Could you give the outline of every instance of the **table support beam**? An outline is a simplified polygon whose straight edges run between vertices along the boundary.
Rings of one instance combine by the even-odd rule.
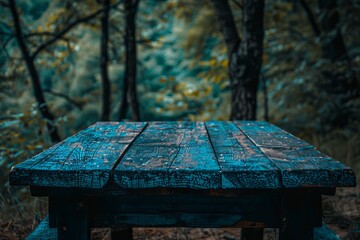
[[[264,230],[264,228],[242,228],[241,231],[241,240],[263,240]]]
[[[296,240],[309,240],[313,239],[314,229],[315,226],[321,226],[321,195],[312,193],[312,194],[305,192],[307,191],[300,192],[302,191],[292,192],[291,191],[283,194],[281,202],[281,225],[279,233],[279,240],[285,240],[289,239]]]
[[[55,215],[55,219],[51,219],[50,225],[56,224],[58,229],[58,240],[76,239],[79,240],[90,240],[91,235],[88,217],[88,204],[85,198],[76,197],[72,196],[62,197],[53,198],[49,203],[49,211],[56,211]]]
[[[132,228],[118,228],[115,227],[111,228],[111,240],[132,240],[133,238],[133,233]]]

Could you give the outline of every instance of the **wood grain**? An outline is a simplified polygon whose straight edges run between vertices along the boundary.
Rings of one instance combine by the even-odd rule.
[[[95,189],[103,188],[112,178],[122,188],[128,189],[133,188],[143,189],[158,188],[199,189],[241,189],[315,187],[355,186],[355,175],[351,169],[343,164],[319,152],[311,145],[275,126],[265,122],[240,121],[230,122],[204,122],[152,122],[148,124],[143,122],[103,122],[97,123],[35,156],[13,167],[10,172],[10,183],[14,185],[26,185],[48,187],[90,188]]]
[[[219,162],[222,178],[222,189],[235,188],[239,189],[246,188],[280,188],[280,183],[279,170],[264,154],[250,139],[231,122],[220,122],[215,121],[211,122],[207,122],[206,125],[214,150]]]
[[[27,240],[37,240],[41,239],[48,240],[56,240],[58,239],[57,232],[57,228],[49,228],[49,221],[48,216],[46,216],[35,229],[26,239]]]
[[[355,175],[352,169],[337,161],[317,151],[314,147],[298,138],[275,126],[265,122],[244,122],[237,121],[236,124],[267,157],[278,167],[281,172],[281,183],[284,188],[305,187],[330,187],[353,186],[356,184]]]
[[[146,123],[127,123],[123,122],[119,123],[113,122],[110,123],[100,122],[57,144],[32,158],[13,167],[10,172],[10,180],[11,184],[20,185],[32,185],[37,186],[60,187],[95,188],[102,188],[109,180],[111,171],[111,167],[115,164],[118,158],[141,131],[145,127]]]
[[[314,230],[314,239],[317,240],[340,240],[339,236],[338,236],[330,229],[329,228],[325,223],[323,223],[322,227],[316,228]]]
[[[220,169],[215,155],[208,137],[204,123],[200,122],[152,122],[134,142],[114,172],[114,180],[123,188],[149,188],[166,187],[179,188],[214,189],[221,188]]]

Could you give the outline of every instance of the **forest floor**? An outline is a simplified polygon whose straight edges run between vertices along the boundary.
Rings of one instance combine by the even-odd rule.
[[[7,240],[24,239],[36,226],[40,220],[47,212],[47,198],[32,198],[26,188],[17,189],[20,195],[19,199],[11,199],[12,193],[10,192],[1,195],[0,204],[0,240]],[[360,186],[353,188],[338,188],[335,196],[328,196],[323,198],[323,210],[324,220],[328,225],[332,229],[343,239],[350,240],[360,239]],[[166,240],[174,239],[185,240],[200,239],[215,240],[219,239],[224,240],[240,239],[240,230],[232,228],[217,229],[181,228],[134,228],[134,239],[143,240]],[[92,239],[101,240],[110,239],[108,229],[92,229]],[[270,240],[277,239],[278,232],[273,229],[265,229],[265,239]]]

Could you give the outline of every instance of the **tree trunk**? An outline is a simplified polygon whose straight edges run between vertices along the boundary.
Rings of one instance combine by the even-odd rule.
[[[37,70],[34,63],[34,59],[32,58],[26,45],[23,39],[19,16],[17,11],[16,6],[15,0],[9,0],[9,5],[13,19],[15,30],[15,34],[19,47],[21,51],[27,68],[29,72],[33,87],[34,94],[41,114],[44,119],[46,119],[46,122],[50,137],[52,142],[57,142],[61,141],[57,128],[54,124],[54,117],[50,112],[43,94],[41,84]]]
[[[103,7],[104,11],[101,20],[101,64],[100,62],[101,70],[101,76],[103,88],[102,99],[102,115],[101,117],[102,121],[108,121],[110,117],[110,110],[111,100],[110,96],[111,92],[111,87],[108,75],[108,48],[109,32],[109,28],[108,24],[110,7],[110,0],[103,0]]]
[[[126,55],[125,72],[123,88],[123,99],[122,103],[120,107],[119,116],[120,120],[125,118],[127,110],[129,104],[131,108],[132,120],[136,121],[140,121],[139,105],[138,103],[136,89],[136,64],[137,60],[136,37],[136,27],[135,20],[138,2],[133,0],[124,0],[125,10],[125,20],[126,24],[125,35],[124,42],[125,40]]]
[[[241,40],[237,32],[234,20],[228,1],[220,0],[212,0],[214,6],[218,16],[221,31],[226,42],[229,58],[229,72],[232,88],[232,97],[231,120],[256,120],[256,109],[257,103],[256,99],[262,59],[263,29],[264,0],[244,0],[243,17],[243,33],[244,39]]]
[[[322,57],[333,63],[347,63],[348,69],[346,73],[339,69],[333,68],[327,68],[321,72],[325,81],[319,82],[317,87],[325,91],[329,94],[329,105],[336,106],[341,106],[346,105],[346,102],[354,97],[358,97],[360,95],[359,91],[352,91],[355,89],[359,89],[357,77],[353,67],[352,61],[348,54],[347,50],[339,25],[340,21],[337,9],[337,0],[318,0],[318,12],[319,26],[315,18],[313,12],[305,0],[300,1],[307,15],[314,32],[315,36],[320,38],[321,42]],[[334,107],[332,111],[325,115],[320,117],[320,124],[323,128],[323,134],[327,131],[325,127],[329,124],[340,127],[346,124],[353,114],[345,111],[339,107]],[[339,93],[345,93],[350,98],[339,98]],[[344,76],[346,76],[346,80],[344,80]]]
[[[316,37],[319,37],[321,33],[320,30],[320,29],[317,23],[313,13],[310,7],[306,1],[307,0],[300,0],[300,3],[301,5],[304,9],[310,24],[314,33]]]
[[[346,47],[344,43],[342,35],[338,27],[339,19],[339,15],[337,9],[337,4],[336,0],[319,0],[319,9],[322,14],[320,16],[320,22],[323,33],[322,39],[323,45],[322,43],[324,57],[328,58],[333,62],[340,60],[348,60],[348,55]]]

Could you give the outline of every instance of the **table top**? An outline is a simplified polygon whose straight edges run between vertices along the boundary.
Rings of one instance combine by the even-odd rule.
[[[10,184],[15,185],[25,185],[47,187],[55,187],[101,189],[111,182],[124,189],[176,188],[197,189],[267,189],[325,187],[355,186],[355,174],[349,167],[321,153],[309,144],[279,128],[266,122],[244,121],[212,121],[208,122],[99,122],[53,146],[37,155],[13,167],[10,172]]]

